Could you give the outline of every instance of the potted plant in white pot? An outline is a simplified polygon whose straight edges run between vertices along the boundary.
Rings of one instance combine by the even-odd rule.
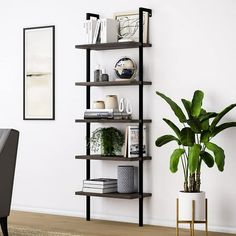
[[[179,218],[183,220],[190,220],[192,217],[192,200],[195,200],[195,220],[202,221],[205,217],[205,192],[202,192],[200,187],[201,183],[201,168],[203,163],[207,165],[210,169],[215,163],[219,171],[223,171],[225,163],[225,155],[223,149],[211,140],[222,131],[231,127],[236,127],[236,122],[229,122],[218,125],[224,115],[234,108],[235,108],[236,104],[232,104],[228,106],[219,113],[213,112],[208,112],[202,108],[202,103],[204,95],[202,91],[198,90],[194,92],[194,94],[191,102],[185,99],[181,100],[186,111],[186,115],[183,111],[172,99],[157,91],[156,93],[169,104],[169,105],[178,119],[182,128],[179,127],[171,121],[165,118],[162,118],[168,126],[174,131],[175,135],[164,135],[158,138],[155,143],[158,148],[172,141],[175,141],[178,147],[173,151],[170,157],[170,171],[173,173],[177,172],[179,164],[181,165],[184,177],[183,191],[180,192],[179,197]]]

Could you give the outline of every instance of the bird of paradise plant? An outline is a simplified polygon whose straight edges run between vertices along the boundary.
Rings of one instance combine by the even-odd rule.
[[[225,157],[224,150],[216,144],[212,142],[212,139],[221,132],[227,128],[236,127],[236,122],[230,122],[218,124],[223,117],[231,110],[235,108],[236,104],[232,104],[228,106],[219,113],[213,112],[208,112],[202,108],[202,104],[204,96],[203,92],[199,90],[196,90],[191,101],[185,99],[181,99],[183,105],[186,111],[186,115],[183,111],[180,106],[164,94],[157,91],[156,93],[167,102],[177,117],[182,127],[180,128],[168,119],[164,118],[163,119],[168,126],[174,131],[175,135],[164,135],[158,138],[155,143],[158,148],[172,141],[176,142],[178,146],[173,152],[170,157],[170,171],[173,173],[177,172],[179,163],[180,161],[181,163],[184,175],[184,192],[200,192],[201,178],[201,171],[202,163],[205,163],[210,169],[215,163],[219,171],[224,171]]]

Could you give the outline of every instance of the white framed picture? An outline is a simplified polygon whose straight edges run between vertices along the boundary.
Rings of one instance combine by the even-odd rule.
[[[55,42],[55,26],[43,26],[39,27],[23,28],[23,64],[24,62],[23,69],[24,73],[23,80],[23,120],[54,120],[55,118],[55,73]]]
[[[137,12],[127,12],[125,13],[115,13],[114,17],[118,22],[118,34],[119,42],[126,41],[132,41],[139,42],[139,13]],[[148,43],[149,39],[149,17],[147,12],[144,12],[143,17],[143,43]]]

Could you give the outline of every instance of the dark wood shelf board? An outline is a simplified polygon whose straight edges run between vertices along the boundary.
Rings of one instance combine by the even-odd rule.
[[[75,159],[92,160],[96,160],[113,161],[137,161],[141,160],[141,157],[137,157],[129,158],[121,156],[109,156],[93,155],[79,155],[75,156]],[[144,162],[146,160],[150,160],[152,159],[151,156],[146,156],[148,157],[143,157]]]
[[[103,193],[105,194],[97,193],[90,193],[81,191],[77,191],[76,193],[75,191],[75,195],[91,196],[98,197],[116,198],[119,199],[136,199],[141,198],[141,195],[138,193],[129,193],[125,194],[119,193],[115,192],[117,193]],[[150,193],[143,193],[143,198],[150,197],[151,197],[152,194]]]
[[[76,119],[75,122],[78,123],[141,123],[141,120],[135,119],[122,119],[124,120],[120,119]],[[150,123],[153,121],[150,119],[145,119],[144,118],[143,123]]]
[[[123,81],[112,81],[96,82],[76,82],[75,85],[78,86],[97,86],[95,87],[102,86],[137,86],[142,84],[145,85],[150,85],[153,83],[150,81],[142,81],[144,82],[133,80],[127,80]]]
[[[153,45],[146,43],[143,44],[143,45],[139,42],[116,42],[112,43],[105,43],[93,44],[89,44],[75,45],[75,48],[78,49],[82,49],[99,50],[112,50],[121,49],[138,48],[140,46],[146,47],[150,47]]]

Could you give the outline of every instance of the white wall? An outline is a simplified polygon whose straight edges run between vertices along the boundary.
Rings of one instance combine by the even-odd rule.
[[[206,97],[205,108],[218,111],[229,104],[235,102],[236,54],[236,2],[232,0],[152,0],[120,1],[92,0],[83,1],[71,0],[42,0],[38,1],[22,0],[1,1],[0,14],[0,27],[1,31],[0,44],[0,104],[1,112],[0,119],[1,127],[13,127],[21,131],[12,208],[22,210],[80,216],[84,216],[85,206],[85,199],[74,195],[75,190],[80,189],[85,175],[85,162],[73,159],[75,154],[83,154],[85,150],[85,124],[74,124],[74,119],[82,116],[85,105],[85,89],[73,86],[76,81],[85,81],[85,52],[74,49],[74,45],[82,41],[82,24],[86,12],[100,13],[102,17],[110,17],[116,12],[135,10],[140,6],[152,8],[153,12],[150,28],[150,36],[153,47],[145,50],[145,76],[154,83],[150,88],[145,88],[145,117],[153,119],[150,132],[150,151],[154,159],[144,165],[144,189],[153,193],[152,197],[144,200],[144,223],[175,226],[175,200],[178,192],[182,187],[182,173],[172,175],[168,171],[169,156],[173,146],[157,149],[154,144],[155,138],[170,131],[162,121],[162,117],[175,119],[173,114],[163,101],[154,94],[157,89],[178,100],[183,97],[190,99],[195,88],[205,90]],[[22,29],[25,27],[47,25],[56,25],[56,121],[22,121]],[[223,132],[215,141],[225,149],[226,157],[225,172],[219,173],[216,168],[211,170],[203,169],[202,189],[206,191],[209,199],[209,229],[236,233],[236,190],[234,184],[236,173],[235,145],[236,129]],[[94,198],[92,202],[92,217],[137,222],[138,218],[138,201],[104,199]],[[116,60],[123,54],[137,58],[136,50],[125,50],[118,52],[105,52],[93,53],[94,63],[101,63],[111,72]],[[112,93],[127,97],[132,101],[133,105],[137,104],[137,93],[135,88],[93,89],[94,98],[102,98],[107,94]],[[116,177],[116,163],[94,161],[92,165],[92,177],[105,176]],[[232,112],[227,116],[228,120],[235,120],[236,112]]]

